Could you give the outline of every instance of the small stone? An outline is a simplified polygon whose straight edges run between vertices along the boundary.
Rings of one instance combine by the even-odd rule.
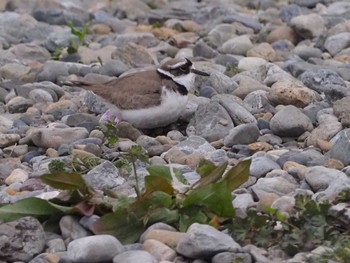
[[[262,43],[256,46],[255,46],[247,51],[247,57],[258,57],[263,59],[267,61],[274,61],[276,58],[276,53],[274,49],[272,48],[270,44],[266,43]]]
[[[230,236],[219,231],[211,226],[202,224],[194,223],[189,228],[183,238],[181,239],[176,248],[176,251],[180,254],[190,258],[211,258],[216,254],[222,251],[232,252],[236,252],[241,249],[240,245],[235,242]]]
[[[253,45],[250,39],[247,35],[241,35],[243,36],[238,36],[231,39],[230,39],[224,43],[223,44],[220,50],[221,51],[224,53],[228,54],[243,55],[243,56],[246,55],[247,51],[252,48],[253,48]]]
[[[8,185],[10,185],[17,182],[25,182],[29,177],[29,175],[27,171],[17,168],[19,169],[14,169],[9,176],[5,179],[5,183]]]
[[[0,147],[6,147],[12,145],[16,143],[20,140],[20,135],[16,134],[0,134]]]
[[[348,32],[345,32],[329,36],[326,40],[324,44],[324,46],[329,53],[333,56],[335,55],[346,48],[350,46],[350,33]]]
[[[255,195],[260,199],[267,194],[275,194],[279,196],[283,196],[288,194],[291,193],[296,190],[298,186],[281,177],[275,177],[271,178],[259,178],[255,185],[254,184],[251,188]]]
[[[297,108],[294,106],[290,105],[286,106],[276,113],[272,119],[271,118],[270,127],[274,134],[287,137],[298,137],[306,131],[312,131],[313,127],[311,120],[305,115]]]
[[[89,232],[81,225],[80,226],[78,218],[69,215],[65,215],[67,216],[64,216],[60,219],[59,224],[60,230],[63,238],[70,241],[89,236]]]
[[[148,239],[144,242],[143,247],[143,249],[148,252],[155,257],[158,261],[165,260],[173,261],[177,255],[175,251],[169,247],[157,240],[152,239]]]
[[[185,235],[185,233],[175,232],[177,231],[171,230],[155,229],[151,229],[144,235],[142,239],[145,240],[152,239],[157,240],[171,248],[176,248],[178,245],[180,241]]]
[[[77,239],[69,243],[67,250],[69,259],[73,262],[80,262],[93,263],[110,261],[117,255],[125,251],[122,245],[115,237],[108,235],[95,235]],[[119,262],[113,260],[114,263]]]
[[[30,217],[24,217],[17,220],[11,222],[5,223],[0,224],[0,236],[2,237],[0,243],[1,250],[0,251],[0,259],[11,262],[16,262],[20,261],[24,262],[28,262],[36,255],[44,251],[45,245],[45,233],[40,223],[36,218]]]
[[[259,130],[256,124],[250,123],[246,124],[242,124],[237,126],[233,128],[230,132],[224,139],[224,144],[226,147],[230,147],[237,144],[248,144],[256,142],[260,134]]]
[[[16,96],[7,102],[6,106],[9,112],[12,113],[21,113],[26,112],[29,107],[33,106],[34,102],[30,99],[25,98],[20,96]]]
[[[297,36],[294,30],[291,28],[287,26],[279,26],[274,29],[267,35],[266,40],[269,43],[273,43],[280,40],[288,40],[292,43],[297,43]]]
[[[255,153],[252,158],[252,162],[250,166],[250,175],[259,178],[264,176],[269,172],[275,169],[280,169],[280,167],[271,155],[263,153]]]
[[[291,19],[290,23],[291,25],[297,33],[299,35],[304,38],[311,38],[317,37],[323,33],[325,29],[325,21],[320,15],[313,13],[310,14],[297,16]]]
[[[88,137],[88,131],[84,128],[78,128],[80,127],[72,128],[69,127],[65,128],[51,127],[49,128],[34,128],[29,132],[29,136],[35,145],[39,147],[48,148],[52,148],[57,149],[60,145],[65,144],[69,144],[77,140]]]
[[[252,263],[253,261],[252,257],[250,254],[246,253],[236,253],[226,252],[222,252],[220,253],[219,253],[213,257],[211,262],[214,263],[230,263],[237,262],[248,263]]]
[[[110,161],[106,161],[101,164],[95,167],[88,172],[84,177],[85,181],[91,186],[95,189],[103,190],[107,189],[111,189],[118,186],[123,184],[125,181],[125,179],[119,175],[119,171],[118,170],[113,163],[109,162]]]
[[[136,250],[132,250],[134,251],[129,251],[123,252],[117,255],[113,258],[113,263],[133,263],[137,262],[144,263],[158,263],[157,259],[150,254],[150,253],[146,251]]]
[[[350,140],[349,142],[350,134],[350,128],[343,130],[337,135],[336,136],[337,138],[333,144],[332,148],[330,150],[327,154],[327,156],[332,157],[330,158],[336,159],[342,162],[345,166],[350,165]]]
[[[344,168],[344,164],[340,161],[335,159],[328,159],[324,164],[324,165],[326,168],[330,168],[338,170],[342,170]]]
[[[261,151],[266,152],[267,152],[273,149],[273,146],[270,144],[266,142],[254,142],[256,143],[252,143],[248,145],[248,149],[254,153],[257,152]]]
[[[257,69],[264,65],[268,63],[265,59],[257,57],[245,57],[241,59],[240,58],[238,65],[238,69],[240,69],[242,71],[249,71]]]
[[[277,82],[272,85],[267,94],[267,96],[272,105],[293,105],[302,108],[316,101],[321,100],[321,97],[314,91],[306,87],[299,81],[286,80],[282,80]]]

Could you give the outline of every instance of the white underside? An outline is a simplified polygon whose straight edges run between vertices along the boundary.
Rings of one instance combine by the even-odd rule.
[[[156,128],[159,127],[163,127],[176,121],[186,106],[188,97],[172,91],[167,90],[163,87],[162,103],[160,105],[144,109],[130,110],[119,110],[117,114],[109,114],[116,116],[120,119],[128,122],[137,128],[146,129]]]

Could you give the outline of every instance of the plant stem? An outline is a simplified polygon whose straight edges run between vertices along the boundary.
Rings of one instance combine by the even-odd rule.
[[[131,161],[133,168],[135,179],[135,189],[137,197],[140,201],[141,198],[139,185],[138,176],[136,170],[135,158],[132,154],[131,157]]]

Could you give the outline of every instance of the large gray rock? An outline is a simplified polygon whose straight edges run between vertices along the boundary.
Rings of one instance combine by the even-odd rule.
[[[258,199],[262,199],[267,195],[271,193],[277,194],[279,196],[283,196],[289,194],[293,192],[297,189],[298,185],[291,182],[284,178],[280,176],[281,177],[264,178],[260,178],[251,188],[253,192],[258,198]]]
[[[118,186],[123,184],[125,181],[125,179],[119,175],[119,171],[118,170],[112,162],[106,161],[101,164],[95,167],[91,170],[84,176],[84,180],[91,186],[95,189],[103,190],[107,189],[111,189]]]
[[[77,239],[69,243],[67,250],[69,259],[73,262],[79,263],[80,262],[93,263],[110,261],[117,255],[123,252],[124,248],[122,244],[114,237],[110,235],[95,235]]]
[[[342,161],[345,166],[350,164],[350,139],[349,141],[350,135],[350,128],[349,128],[342,131],[337,135],[336,135],[334,139],[335,141],[331,150],[326,154],[330,157]]]
[[[214,263],[230,263],[234,262],[251,263],[253,262],[252,256],[248,253],[237,253],[223,252],[214,256],[211,262]]]
[[[344,127],[350,127],[350,106],[349,108],[350,102],[350,96],[348,97],[346,97],[337,101],[333,104],[334,115],[338,117]]]
[[[45,246],[45,233],[40,223],[36,218],[30,217],[23,217],[23,218],[7,223],[0,224],[0,258],[5,261],[14,262],[19,261],[28,262],[36,255],[40,253],[44,250]]]
[[[233,240],[230,236],[219,231],[211,226],[195,223],[190,226],[185,235],[179,242],[175,250],[180,254],[190,258],[205,258],[209,259],[219,252],[237,252],[241,249],[240,245]]]
[[[220,94],[212,97],[211,100],[213,102],[218,102],[227,111],[234,123],[236,125],[248,123],[252,123],[256,124],[257,122],[255,118],[243,104],[243,102],[237,97],[233,95],[227,94]]]
[[[249,144],[255,142],[256,142],[260,134],[259,130],[256,124],[252,123],[247,123],[249,124],[242,124],[237,126],[233,128],[230,132],[224,139],[224,145],[227,147],[232,147],[233,145],[240,144]]]
[[[328,69],[316,69],[312,70],[308,70],[303,73],[299,78],[304,84],[306,86],[311,89],[312,89],[320,93],[322,93],[326,91],[328,85],[337,85],[346,87],[346,85],[344,81],[339,75],[339,74],[332,70]]]
[[[234,126],[234,125],[228,113],[219,103],[215,102],[208,103],[210,104],[199,105],[197,110],[194,116],[191,120],[187,128],[187,134],[194,134],[200,136],[204,138],[210,142],[218,140],[226,136],[229,132]]]
[[[330,36],[326,39],[324,46],[329,53],[333,56],[335,55],[344,49],[350,46],[350,32],[345,32]]]
[[[87,138],[89,134],[88,133],[87,129],[78,127],[73,128],[67,127],[68,128],[52,127],[47,128],[34,128],[28,131],[28,136],[36,146],[46,148],[52,148],[57,149],[60,145],[65,144],[69,144],[75,141],[80,139]]]
[[[323,18],[319,15],[314,13],[310,14],[297,16],[291,19],[290,23],[292,27],[301,37],[306,38],[313,38],[318,36],[322,34],[322,33],[325,29],[325,22]]]
[[[158,262],[155,257],[152,256],[149,252],[140,250],[130,250],[132,251],[127,251],[120,254],[119,254],[113,258],[113,263],[133,263],[137,262],[140,263],[158,263]]]
[[[270,155],[262,152],[260,152],[253,155],[252,160],[250,167],[250,175],[259,178],[266,175],[269,172],[275,169],[281,169],[281,168],[274,158]]]
[[[306,131],[312,131],[313,127],[311,120],[297,108],[291,105],[290,106],[286,106],[276,113],[273,117],[270,122],[270,127],[274,134],[281,136],[290,137],[298,137]]]

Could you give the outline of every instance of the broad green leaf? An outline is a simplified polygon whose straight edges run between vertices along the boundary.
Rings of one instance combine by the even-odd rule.
[[[209,222],[210,221],[209,217],[205,214],[203,212],[201,207],[197,206],[189,206],[191,207],[186,207],[181,209],[179,217],[179,230],[182,232],[186,232],[190,225],[194,223],[198,223],[205,224]]]
[[[187,180],[183,177],[182,172],[177,169],[165,166],[150,166],[146,168],[149,173],[150,176],[159,176],[171,182],[172,188],[179,192],[181,192],[185,191],[189,187],[188,184]]]
[[[135,214],[131,213],[124,209],[115,212],[106,214],[94,223],[92,227],[92,231],[96,234],[109,234],[115,236],[118,240],[124,244],[130,244],[134,243],[138,241],[140,236],[146,229],[142,222],[142,218],[137,217]]]
[[[251,162],[250,158],[249,160],[245,160],[240,162],[229,170],[225,175],[225,177],[222,181],[226,184],[230,192],[234,191],[236,189],[241,185],[246,182],[249,178],[249,174],[250,174],[249,170]]]
[[[220,165],[215,167],[215,169],[210,169],[211,171],[204,176],[206,177],[203,177],[199,180],[193,185],[193,188],[200,188],[202,187],[218,181],[220,179],[221,179],[225,171],[228,164],[229,163],[225,162]]]
[[[201,160],[196,171],[201,177],[201,178],[205,177],[214,170],[217,166],[213,163],[210,161],[206,159],[201,159]]]
[[[135,202],[136,199],[132,197],[122,197],[118,199],[113,206],[113,211],[115,212],[119,210],[125,209],[130,205]]]
[[[172,195],[165,193],[167,192],[160,191],[156,191],[152,193],[147,197],[149,204],[149,208],[169,207],[173,204],[173,200]]]
[[[178,210],[171,210],[167,208],[163,207],[164,208],[159,208],[151,210],[149,212],[147,216],[148,218],[148,223],[151,224],[159,222],[170,224],[174,224],[174,223],[178,222],[179,218],[179,214]]]
[[[145,177],[145,185],[146,195],[156,191],[161,191],[166,193],[171,194],[175,191],[174,190],[169,180],[165,178],[160,176],[155,176],[149,175]]]
[[[220,183],[210,184],[203,187],[192,190],[183,201],[183,206],[187,207],[191,205],[205,206],[212,212],[221,217],[231,217],[235,215],[235,211],[232,204],[233,197],[227,187],[225,181]]]
[[[26,216],[43,217],[41,216],[48,217],[55,215],[62,214],[62,212],[59,208],[48,201],[39,198],[32,197],[24,199],[15,202],[17,203],[10,204],[0,207],[0,220],[7,221],[12,221]]]
[[[70,173],[62,171],[60,172],[56,172],[51,174],[47,174],[40,176],[40,179],[47,184],[57,189],[66,190],[79,190],[83,195],[88,194],[90,193],[90,189],[80,174],[75,172],[71,173]]]

